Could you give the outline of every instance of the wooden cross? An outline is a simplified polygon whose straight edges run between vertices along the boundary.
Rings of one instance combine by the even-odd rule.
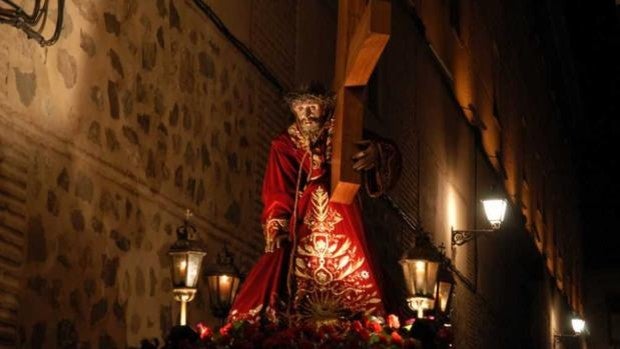
[[[337,93],[331,175],[331,186],[332,190],[331,201],[339,203],[350,204],[354,199],[361,182],[360,174],[352,168],[352,156],[359,151],[354,143],[362,139],[364,106],[366,95],[366,85],[388,41],[390,32],[391,5],[389,0],[340,0],[339,5],[335,73],[333,88]]]

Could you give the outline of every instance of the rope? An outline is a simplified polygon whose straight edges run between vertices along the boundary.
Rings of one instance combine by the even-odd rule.
[[[293,273],[292,273],[295,256],[295,252],[297,245],[297,233],[296,229],[297,225],[297,209],[299,196],[298,193],[300,188],[301,182],[301,178],[303,166],[305,160],[309,154],[311,155],[310,150],[305,152],[300,162],[297,178],[295,193],[295,197],[292,216],[292,242],[291,249],[289,257],[289,263],[287,273],[287,290],[290,298],[288,303],[287,310],[287,318],[290,319],[290,315],[292,306],[293,289],[292,280]],[[308,171],[307,182],[309,179],[312,171]],[[310,162],[310,169],[312,165]],[[312,159],[310,156],[310,160],[312,161]]]

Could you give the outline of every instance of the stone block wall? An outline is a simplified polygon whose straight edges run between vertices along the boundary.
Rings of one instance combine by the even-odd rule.
[[[77,347],[117,348],[138,346],[141,338],[161,337],[177,318],[178,305],[171,299],[168,248],[175,241],[175,228],[182,223],[186,207],[192,210],[199,237],[208,247],[207,263],[211,263],[224,244],[236,253],[236,262],[246,270],[262,251],[263,244],[258,215],[260,211],[260,189],[269,140],[288,124],[277,88],[264,78],[190,1],[159,0],[155,1],[119,0],[109,1],[73,0],[67,2],[64,29],[57,45],[43,49],[14,28],[2,25],[0,42],[0,176],[3,190],[0,199],[0,221],[4,230],[15,228],[21,235],[15,238],[14,268],[1,270],[3,295],[10,294],[15,305],[7,316],[14,321],[17,337],[12,339],[21,346],[34,348]],[[295,1],[261,5],[264,22],[252,19],[253,36],[250,46],[258,47],[275,37],[260,57],[289,85],[295,73],[295,17],[281,15],[295,13]],[[190,323],[205,320],[211,323],[204,286],[189,307]]]

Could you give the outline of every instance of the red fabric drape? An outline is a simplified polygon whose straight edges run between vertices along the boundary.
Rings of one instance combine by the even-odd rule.
[[[383,315],[382,294],[378,286],[365,237],[360,209],[357,201],[350,205],[337,204],[329,202],[329,165],[323,158],[325,143],[311,149],[303,149],[288,132],[273,139],[264,178],[262,197],[264,207],[262,218],[266,239],[273,239],[276,230],[281,232],[287,229],[292,242],[295,233],[297,245],[292,249],[280,248],[263,255],[249,273],[234,302],[230,316],[231,320],[260,316],[266,311],[271,314],[276,313],[281,307],[278,301],[285,300],[291,303],[294,319],[301,321],[323,321],[359,313]],[[293,294],[286,297],[286,279],[290,253],[295,254],[291,271],[294,275]],[[295,201],[295,195],[298,195],[296,223],[291,222]],[[268,229],[275,222],[287,225],[284,229]],[[301,172],[299,187],[297,187],[300,163],[305,158]]]

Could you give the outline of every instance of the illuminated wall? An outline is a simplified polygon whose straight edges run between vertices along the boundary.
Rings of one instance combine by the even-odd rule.
[[[259,222],[259,191],[270,139],[288,124],[279,99],[280,91],[260,74],[191,1],[111,1],[67,0],[64,29],[58,44],[44,49],[15,28],[0,24],[0,224],[2,257],[10,260],[0,268],[3,309],[2,340],[33,348],[78,347],[137,347],[141,338],[161,337],[175,320],[178,307],[171,299],[168,248],[175,239],[175,229],[182,221],[185,208],[191,208],[200,237],[208,246],[207,263],[211,263],[224,243],[237,254],[237,262],[246,269],[264,248]],[[246,43],[288,85],[295,75],[295,3],[272,5],[267,1],[254,1],[263,11],[238,14],[255,33]],[[203,290],[190,306],[190,323],[211,319]]]
[[[419,226],[430,233],[436,245],[445,244],[447,255],[461,272],[452,315],[458,348],[551,348],[554,334],[569,332],[569,310],[582,312],[581,269],[581,224],[577,210],[575,173],[562,127],[580,112],[579,99],[570,85],[570,62],[559,62],[567,53],[567,34],[562,31],[560,9],[523,2],[504,2],[455,0],[449,1],[393,1],[392,35],[373,81],[371,97],[373,107],[366,124],[388,138],[395,139],[402,151],[405,165],[402,178],[391,195]],[[500,231],[455,249],[450,249],[450,229],[489,229],[479,201],[490,193],[494,185],[506,194],[510,204],[505,223]],[[382,232],[375,242],[379,244],[386,239],[401,252],[413,241],[369,218],[374,229]],[[401,276],[389,270],[398,266],[388,261],[384,272],[395,284]],[[380,258],[390,261],[399,258],[385,251]],[[370,200],[365,207],[380,210]]]

